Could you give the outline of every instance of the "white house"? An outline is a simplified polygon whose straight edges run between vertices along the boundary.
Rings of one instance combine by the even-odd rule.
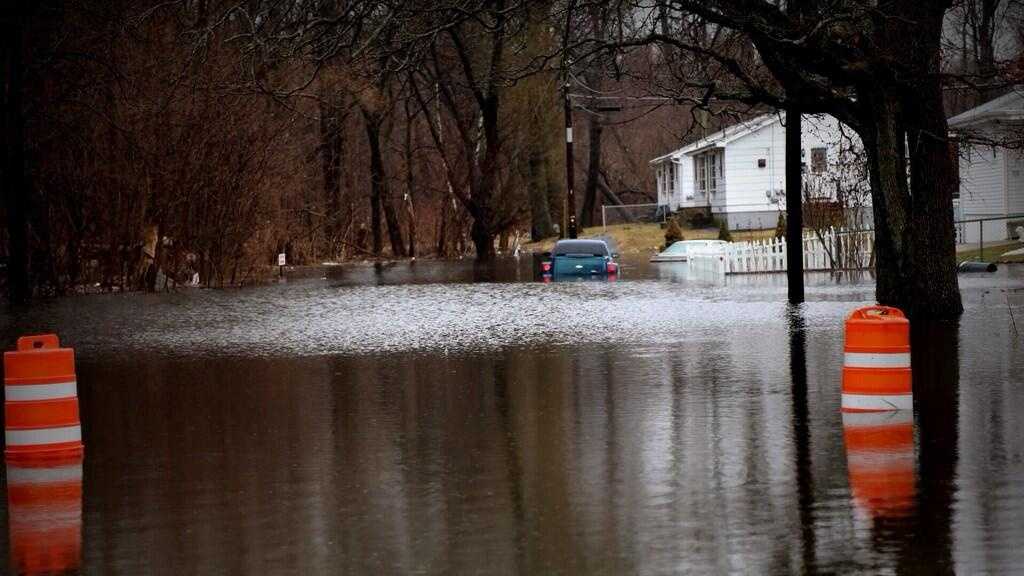
[[[978,223],[967,223],[960,226],[960,242],[976,243],[984,233],[984,240],[1005,240],[1016,235],[1015,228],[1023,224],[1024,218],[1010,219],[1005,217],[1024,214],[1024,152],[1000,146],[965,145],[960,148],[959,170],[960,182],[957,220],[966,220],[1003,217],[997,220],[983,222],[984,231],[980,230]],[[1024,87],[1019,87],[1012,92],[950,118],[948,123],[951,130],[966,137],[993,142],[1000,142],[1024,136]]]
[[[672,211],[682,208],[710,207],[712,213],[726,221],[730,229],[762,229],[776,226],[780,210],[784,210],[785,184],[785,128],[781,115],[772,113],[760,116],[731,126],[650,161],[656,175],[659,205]],[[804,115],[803,119],[802,150],[804,173],[811,178],[850,177],[847,169],[842,176],[838,175],[843,149],[860,149],[860,141],[851,130],[842,128],[833,117],[825,115]]]

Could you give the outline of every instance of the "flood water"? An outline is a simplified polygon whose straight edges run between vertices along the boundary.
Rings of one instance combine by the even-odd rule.
[[[874,299],[871,277],[808,276],[808,303],[788,308],[784,276],[736,276],[723,281],[689,278],[684,265],[631,263],[616,282],[533,283],[528,261],[483,275],[469,265],[422,262],[375,268],[355,266],[317,277],[240,290],[189,290],[167,295],[105,295],[62,299],[2,315],[5,350],[22,334],[55,331],[76,353],[85,456],[80,507],[30,515],[0,499],[0,566],[15,572],[47,567],[90,574],[579,573],[583,574],[1020,573],[1024,556],[1024,341],[1013,329],[1024,327],[1024,268],[1005,268],[993,275],[960,277],[967,311],[958,325],[914,325],[913,353],[915,410],[880,422],[891,431],[880,444],[839,411],[844,315]]]

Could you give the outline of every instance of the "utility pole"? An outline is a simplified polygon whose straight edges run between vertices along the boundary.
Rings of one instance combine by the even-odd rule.
[[[565,123],[566,153],[566,177],[567,193],[566,200],[568,215],[566,236],[571,239],[577,238],[577,230],[576,209],[574,185],[574,164],[572,107],[570,99],[568,79],[565,81],[563,94]]]
[[[803,245],[802,241],[803,229],[802,206],[802,132],[801,111],[797,105],[791,104],[786,107],[785,162],[784,162],[786,210],[787,278],[789,304],[799,304],[805,301],[803,270]],[[798,22],[802,24],[807,0],[787,0],[787,14]],[[787,93],[787,99],[794,100],[793,95]]]
[[[801,112],[794,106],[790,106],[786,110],[785,159],[787,271],[788,299],[791,304],[798,304],[804,302],[803,255],[802,236],[803,232],[802,203]]]

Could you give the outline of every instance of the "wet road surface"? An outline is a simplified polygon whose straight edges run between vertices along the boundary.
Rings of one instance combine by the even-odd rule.
[[[881,422],[893,432],[877,445],[839,411],[844,315],[873,300],[871,277],[809,276],[808,303],[790,309],[783,276],[731,276],[724,282],[687,276],[684,265],[629,264],[616,282],[535,283],[527,261],[484,274],[467,264],[418,263],[414,266],[350,267],[316,278],[240,290],[196,290],[167,295],[114,295],[63,299],[2,317],[5,348],[21,333],[54,330],[76,351],[85,450],[80,510],[26,524],[22,509],[0,500],[0,567],[28,571],[27,557],[65,545],[70,572],[183,574],[440,573],[920,573],[1012,573],[1024,561],[1024,340],[1014,335],[1013,322],[1024,330],[1024,269],[1010,267],[994,275],[960,277],[967,311],[958,325],[913,325],[914,409],[912,417]],[[77,542],[46,536],[46,522],[68,522],[78,522]]]

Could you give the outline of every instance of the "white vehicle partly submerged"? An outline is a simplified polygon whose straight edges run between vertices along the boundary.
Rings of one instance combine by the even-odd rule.
[[[714,251],[724,250],[728,242],[721,240],[685,240],[675,242],[665,250],[651,258],[649,262],[687,262],[690,255],[700,252],[703,253]]]

